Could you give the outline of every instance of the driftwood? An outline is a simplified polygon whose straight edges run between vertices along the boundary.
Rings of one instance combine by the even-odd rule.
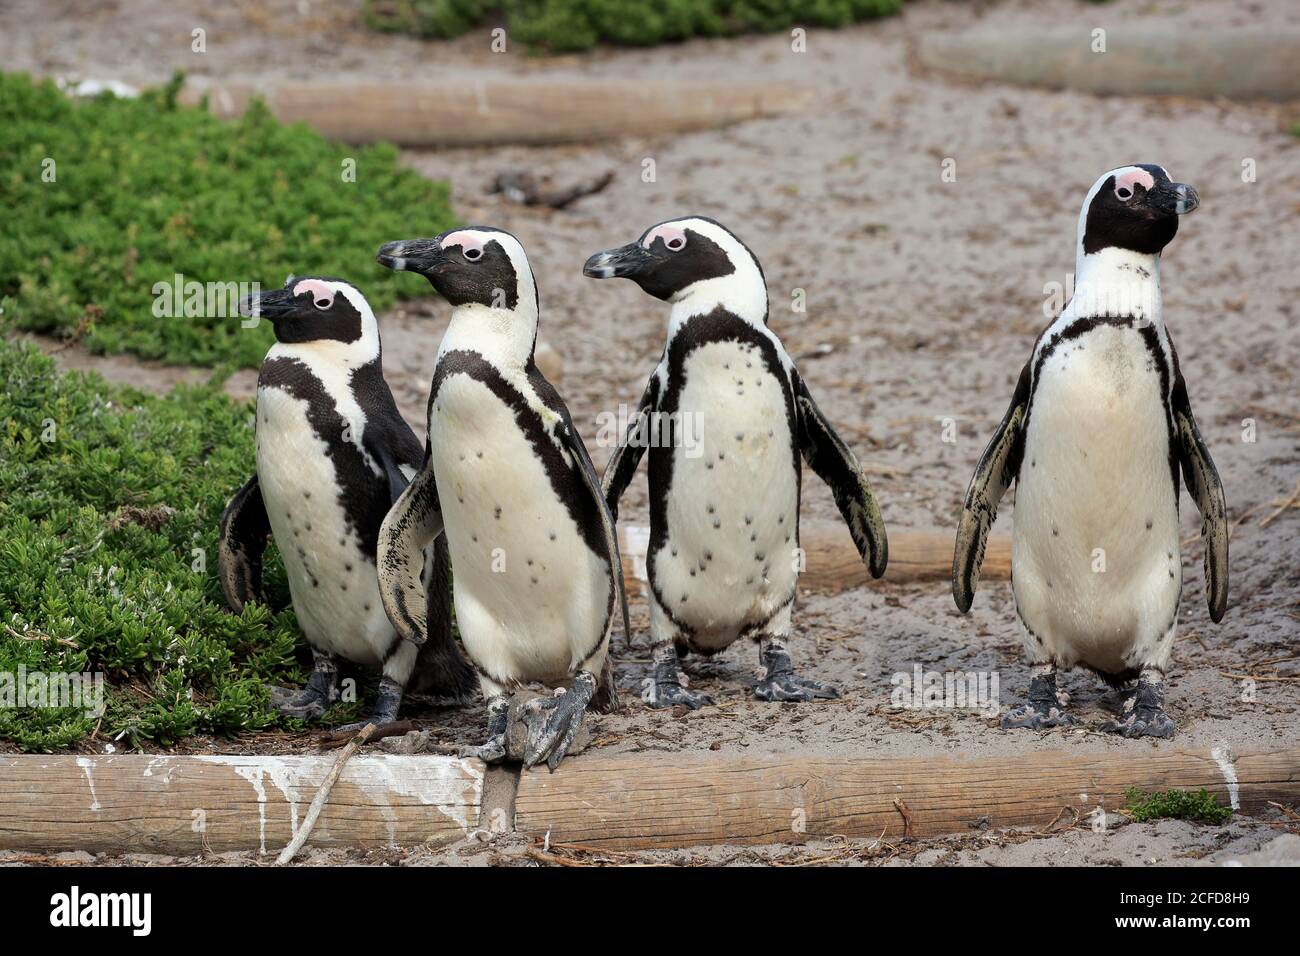
[[[596,92],[589,81],[537,79],[511,81],[468,76],[424,85],[405,83],[287,84],[265,89],[238,83],[215,85],[187,84],[181,93],[181,102],[196,103],[206,95],[211,112],[225,118],[243,113],[253,95],[262,95],[274,117],[283,122],[305,122],[327,137],[355,143],[386,141],[408,146],[466,146],[576,143],[623,137],[650,136],[711,128],[756,118],[791,112],[808,106],[815,93],[779,85],[678,85],[629,81],[603,81]]]
[[[1114,815],[1125,806],[1125,790],[1207,789],[1233,808],[1258,811],[1271,802],[1294,805],[1300,797],[1300,749],[1242,755],[1234,761],[1218,752],[1140,748],[1085,754],[1042,752],[961,760],[948,758],[814,757],[786,754],[721,758],[715,755],[591,756],[563,763],[555,773],[523,773],[516,798],[516,830],[533,837],[549,836],[550,844],[580,844],[612,850],[670,848],[713,843],[748,844],[795,842],[824,837],[878,838],[882,833],[922,838],[992,827],[1046,827],[1068,807],[1087,825],[1114,825]]]
[[[308,808],[306,815],[289,843],[276,859],[276,865],[286,865],[296,856],[308,839],[347,761],[369,740],[375,735],[377,728],[374,723],[366,723],[340,751]]]
[[[806,566],[799,579],[800,587],[822,591],[836,591],[867,584],[872,580],[844,525],[805,521],[800,524],[800,544],[804,550]],[[955,530],[889,528],[889,562],[883,581],[899,583],[948,579],[951,574]],[[649,542],[649,529],[643,526],[621,525],[619,541],[625,580],[630,591],[642,589],[646,580],[645,557]],[[1006,535],[989,535],[980,580],[1008,579],[1010,574],[1010,537]]]

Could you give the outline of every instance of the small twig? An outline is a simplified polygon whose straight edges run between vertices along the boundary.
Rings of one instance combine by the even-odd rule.
[[[903,839],[909,839],[912,835],[912,815],[906,803],[900,798],[894,798],[893,804],[903,818],[904,826]]]
[[[1066,829],[1072,828],[1079,822],[1080,814],[1073,807],[1063,806],[1052,820],[1043,828],[1038,832],[1045,834],[1052,832],[1052,829],[1065,813],[1070,812],[1074,813],[1074,819]]]
[[[1261,675],[1249,674],[1238,674],[1221,670],[1221,675],[1234,680],[1251,680],[1259,682],[1295,682],[1300,681],[1300,676]]]
[[[371,743],[384,738],[404,735],[409,732],[419,729],[413,720],[404,720],[378,725],[369,739]],[[328,731],[321,734],[318,739],[319,746],[323,749],[330,750],[343,746],[354,738],[354,731]]]
[[[1269,805],[1277,809],[1290,818],[1300,823],[1300,814],[1289,807],[1274,801],[1267,801]]]
[[[1296,487],[1289,498],[1279,507],[1260,522],[1259,526],[1261,529],[1268,526],[1276,517],[1293,506],[1300,497],[1300,482],[1297,482]]]
[[[376,725],[367,722],[341,751],[327,774],[308,809],[302,823],[294,837],[275,860],[277,866],[285,865],[291,861],[305,843],[347,761],[371,736],[376,730]]]

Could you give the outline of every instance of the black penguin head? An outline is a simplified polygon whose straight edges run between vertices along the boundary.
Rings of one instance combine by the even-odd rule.
[[[649,294],[663,300],[673,301],[699,282],[734,276],[737,282],[748,282],[756,273],[759,284],[765,288],[760,264],[749,249],[733,234],[719,223],[703,217],[686,217],[660,223],[646,230],[636,242],[592,255],[583,267],[584,275],[594,278],[626,277],[631,279]]]
[[[320,276],[290,276],[281,289],[255,292],[240,303],[240,313],[246,316],[268,319],[273,325],[277,340],[283,343],[303,343],[328,340],[348,343],[357,342],[376,328],[373,313],[361,292],[348,282],[336,278]]]
[[[1082,254],[1090,255],[1107,248],[1117,248],[1148,255],[1158,254],[1177,235],[1179,216],[1194,210],[1199,204],[1199,197],[1193,188],[1185,184],[1173,182],[1161,166],[1150,164],[1138,164],[1109,171],[1096,182],[1089,193],[1080,215],[1079,234]]]
[[[376,258],[380,264],[397,271],[410,271],[423,275],[438,292],[454,307],[476,304],[492,309],[514,310],[521,300],[535,307],[537,303],[536,285],[522,244],[511,234],[491,227],[472,227],[451,230],[433,238],[394,241],[381,246]]]

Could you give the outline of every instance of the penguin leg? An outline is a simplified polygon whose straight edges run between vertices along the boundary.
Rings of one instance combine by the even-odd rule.
[[[397,720],[405,689],[415,665],[419,649],[410,642],[395,636],[383,665],[383,673],[380,680],[375,704],[369,714],[358,721],[337,727],[336,731],[356,731],[369,724],[381,727]]]
[[[274,686],[270,688],[271,704],[274,709],[287,716],[305,719],[319,719],[327,708],[339,699],[337,687],[338,671],[337,661],[333,655],[313,648],[313,670],[305,687],[299,690]]]
[[[597,675],[584,670],[578,672],[567,690],[545,702],[541,709],[547,711],[544,721],[530,728],[528,744],[523,761],[524,768],[528,769],[545,759],[550,772],[554,771],[575,739],[588,706],[596,691]]]
[[[1163,707],[1165,681],[1163,671],[1149,665],[1142,670],[1134,689],[1126,698],[1124,706],[1127,715],[1122,721],[1108,721],[1101,727],[1105,732],[1117,733],[1129,738],[1144,737],[1170,738],[1174,735],[1175,725]]]
[[[481,693],[487,702],[488,720],[488,740],[482,745],[461,748],[459,756],[479,759],[489,764],[501,763],[506,757],[506,739],[508,720],[509,698],[504,687],[480,675],[479,679]]]
[[[791,630],[792,602],[787,602],[756,635],[760,660],[759,680],[754,687],[754,694],[762,700],[773,701],[810,702],[816,700],[838,699],[840,695],[836,688],[817,680],[800,676],[795,673],[785,642]]]
[[[782,638],[770,635],[761,637],[758,642],[760,650],[761,677],[754,687],[754,694],[762,700],[805,702],[838,699],[840,695],[837,688],[820,681],[795,674],[790,656]]]
[[[703,706],[711,706],[714,702],[709,696],[688,689],[688,680],[681,668],[676,645],[682,636],[679,628],[661,606],[651,591],[651,632],[653,645],[652,654],[654,667],[653,677],[643,680],[642,700],[652,708],[666,708],[679,704],[695,711]]]
[[[1035,663],[1032,667],[1028,702],[1007,712],[1001,719],[1001,728],[1006,729],[1016,728],[1041,729],[1073,725],[1076,721],[1072,715],[1065,711],[1057,693],[1056,682],[1057,664],[1050,662]]]

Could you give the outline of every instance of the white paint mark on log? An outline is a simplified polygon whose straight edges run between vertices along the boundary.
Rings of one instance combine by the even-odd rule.
[[[1240,809],[1239,790],[1238,778],[1233,764],[1234,756],[1226,747],[1216,747],[1211,750],[1211,755],[1218,765],[1223,775],[1228,788],[1230,805],[1234,811]]]
[[[86,777],[91,796],[90,810],[98,812],[101,808],[97,798],[93,776],[93,770],[96,763],[91,758],[83,757],[78,757],[76,761],[78,767],[82,769]]]

